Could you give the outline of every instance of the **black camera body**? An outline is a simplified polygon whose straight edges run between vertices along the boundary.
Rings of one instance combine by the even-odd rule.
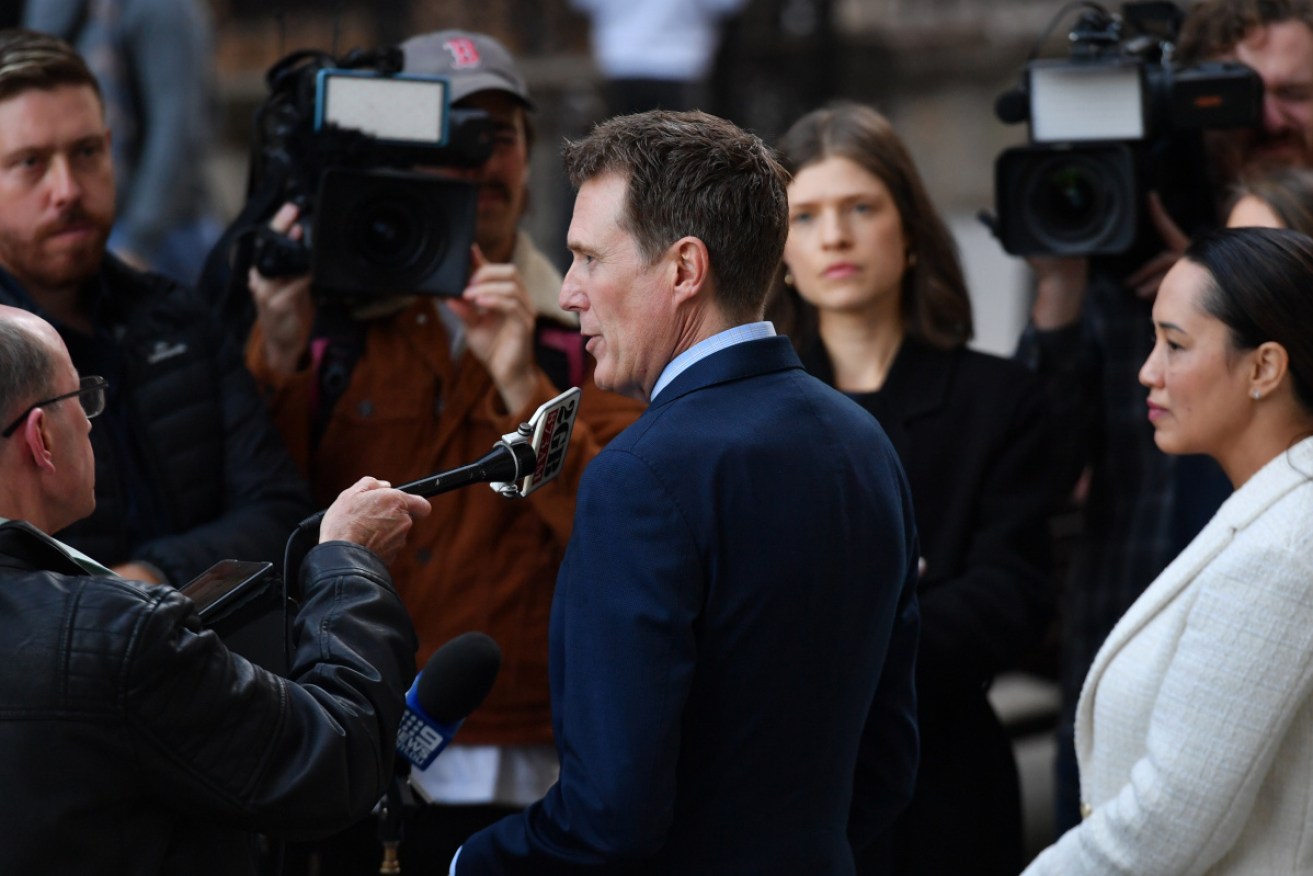
[[[354,52],[339,60],[319,52],[299,51],[278,62],[268,73],[270,96],[257,112],[246,213],[254,226],[250,261],[268,277],[310,274],[317,301],[330,306],[354,307],[382,296],[409,294],[458,296],[466,285],[477,207],[476,185],[412,170],[418,166],[476,166],[486,160],[492,148],[492,123],[484,112],[451,108],[445,78],[401,74],[401,51],[394,48],[371,52]],[[299,240],[278,234],[267,227],[268,217],[286,200],[301,207]]]
[[[1263,85],[1255,71],[1238,63],[1208,62],[1183,68],[1171,60],[1183,13],[1173,2],[1125,3],[1118,17],[1099,9],[1085,12],[1070,36],[1073,51],[1065,60],[1031,60],[1024,70],[1022,87],[1001,97],[995,110],[1004,122],[1029,121],[1030,144],[1006,150],[995,161],[996,232],[1005,250],[1015,255],[1127,256],[1131,266],[1163,249],[1145,212],[1148,191],[1156,191],[1177,223],[1189,233],[1218,222],[1204,142],[1205,130],[1256,126],[1261,120]]]

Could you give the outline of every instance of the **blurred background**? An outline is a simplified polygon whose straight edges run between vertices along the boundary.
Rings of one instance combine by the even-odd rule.
[[[1029,305],[1025,266],[1003,253],[975,214],[993,205],[993,159],[1003,147],[1025,141],[1024,126],[1003,126],[992,113],[995,96],[1013,84],[1036,38],[1064,4],[1059,0],[747,0],[723,22],[722,39],[705,93],[705,109],[731,119],[772,142],[800,114],[838,96],[868,102],[889,116],[911,149],[939,207],[950,220],[963,252],[976,311],[978,348],[1010,355]],[[503,41],[518,59],[538,105],[528,229],[551,257],[565,260],[564,235],[573,197],[558,165],[560,140],[581,134],[605,115],[600,75],[589,45],[589,19],[566,0],[377,0],[333,3],[322,0],[207,0],[213,13],[222,138],[211,158],[214,193],[226,218],[243,203],[251,113],[265,95],[264,71],[292,49],[311,48],[335,51],[394,43],[416,33],[452,27],[488,32]],[[1061,29],[1046,45],[1049,54],[1065,52]]]

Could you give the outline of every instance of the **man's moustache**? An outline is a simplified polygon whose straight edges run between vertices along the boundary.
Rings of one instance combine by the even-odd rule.
[[[498,195],[502,198],[508,201],[511,199],[511,194],[508,188],[503,184],[495,182],[487,182],[480,185],[480,195],[484,192],[492,192]]]
[[[93,225],[97,224],[91,215],[83,208],[77,207],[68,210],[39,231],[39,235],[43,237],[53,236],[87,224]]]

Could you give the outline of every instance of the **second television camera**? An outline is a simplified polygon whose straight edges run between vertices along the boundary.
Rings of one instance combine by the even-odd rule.
[[[1162,250],[1144,208],[1148,191],[1157,191],[1169,212],[1187,232],[1216,223],[1216,204],[1209,182],[1203,130],[1257,126],[1262,114],[1262,81],[1253,70],[1239,63],[1210,62],[1180,67],[1174,60],[1175,44],[1184,13],[1172,2],[1124,3],[1118,16],[1091,2],[1070,34],[1070,58],[1028,62],[1021,87],[1000,97],[995,110],[1003,122],[1029,121],[1031,144],[1003,151],[995,164],[996,231],[1005,250],[1016,255],[1128,255],[1128,267]]]
[[[417,166],[476,166],[486,160],[492,148],[492,124],[484,112],[451,108],[445,78],[401,74],[402,51],[391,49],[351,53],[339,60],[319,51],[299,51],[279,61],[268,73],[270,96],[257,112],[248,196],[248,211],[258,218],[251,260],[265,276],[289,276],[311,272],[314,292],[322,304],[356,306],[382,294],[413,293],[456,296],[466,287],[478,194],[473,184],[412,171]],[[302,207],[302,235],[299,241],[272,232],[264,223],[279,204],[290,199]]]

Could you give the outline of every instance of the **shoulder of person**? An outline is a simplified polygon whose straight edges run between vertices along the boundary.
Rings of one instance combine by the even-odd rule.
[[[213,319],[201,295],[193,288],[162,274],[134,268],[107,251],[101,265],[101,275],[110,293],[131,312],[146,308],[157,308],[164,307],[198,317]]]
[[[216,348],[224,337],[211,309],[195,289],[163,275],[130,267],[107,252],[102,268],[103,279],[119,310],[129,335],[152,334],[162,331],[183,331],[191,336],[209,338]]]
[[[9,520],[0,525],[0,566],[31,571],[49,571],[71,575],[82,575],[82,570],[33,526],[25,521]]]
[[[1039,385],[1034,373],[1021,362],[988,352],[963,347],[947,352],[957,380],[966,388],[993,393],[997,396],[1012,397],[1039,392]]]

